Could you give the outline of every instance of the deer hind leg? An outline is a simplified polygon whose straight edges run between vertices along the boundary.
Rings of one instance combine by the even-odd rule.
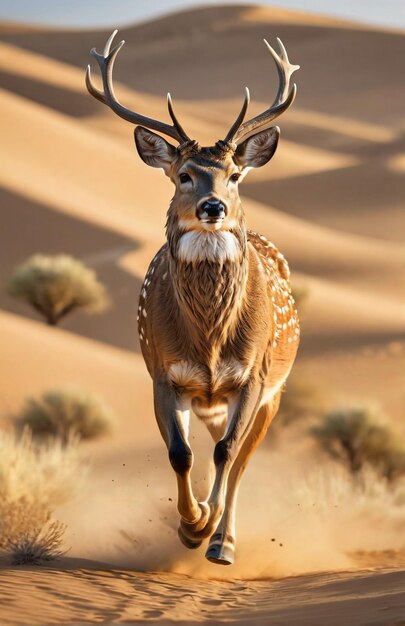
[[[209,514],[209,508],[207,504],[198,502],[193,493],[191,483],[191,471],[193,463],[193,454],[188,441],[188,428],[190,408],[187,403],[182,402],[177,396],[170,382],[165,377],[154,381],[154,397],[155,413],[160,431],[168,449],[169,459],[176,475],[178,490],[178,510],[185,527],[199,528],[206,524]],[[201,540],[190,537],[180,531],[179,536],[185,546],[192,549],[201,546]]]
[[[237,497],[241,479],[250,458],[256,448],[262,441],[272,420],[276,414],[278,409],[280,398],[280,393],[278,393],[271,402],[262,406],[259,410],[251,429],[244,442],[231,470],[228,481],[225,508],[220,522],[214,534],[211,536],[208,548],[205,555],[208,560],[218,564],[228,565],[234,563],[234,558],[236,539],[235,525]]]
[[[233,464],[237,457],[245,439],[255,419],[260,403],[263,392],[262,384],[249,381],[241,391],[235,404],[231,411],[230,417],[225,434],[216,444],[214,452],[215,478],[207,503],[200,503],[200,505],[208,505],[210,513],[205,525],[185,524],[181,520],[181,532],[195,541],[199,539],[204,539],[210,536],[217,526],[222,516],[225,505],[227,481]]]

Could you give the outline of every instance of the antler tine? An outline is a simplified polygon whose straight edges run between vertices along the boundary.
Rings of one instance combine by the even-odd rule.
[[[258,129],[268,125],[273,120],[287,110],[294,100],[296,95],[297,88],[295,82],[290,90],[290,81],[291,75],[301,66],[291,64],[288,58],[287,52],[281,40],[277,38],[280,50],[280,55],[275,51],[265,39],[264,41],[276,64],[279,80],[279,85],[275,100],[269,108],[257,116],[243,123],[243,116],[239,124],[235,122],[227,136],[226,141],[231,141],[239,143],[248,136]]]
[[[276,64],[279,78],[279,86],[277,94],[272,106],[278,104],[287,98],[288,92],[289,82],[292,74],[300,68],[300,66],[292,64],[289,61],[286,49],[280,38],[277,37],[277,41],[280,49],[280,54],[279,56],[266,39],[263,40],[265,44],[272,56]]]
[[[246,113],[250,100],[250,93],[248,87],[245,87],[245,96],[240,113],[229,131],[225,139],[225,142],[232,142],[234,136],[237,131],[241,125],[245,117]]]
[[[87,65],[86,76],[86,86],[88,90],[96,99],[113,108],[108,97],[109,91],[112,98],[116,100],[114,93],[112,81],[112,73],[108,80],[107,74],[112,72],[112,68],[117,54],[124,44],[126,42],[122,41],[110,53],[110,48],[113,38],[118,31],[116,30],[109,38],[105,46],[103,55],[99,54],[95,48],[91,49],[90,54],[95,57],[101,70],[104,89],[104,91],[97,89],[93,84],[91,80],[91,66]]]
[[[169,106],[169,112],[173,122],[173,126],[142,115],[128,109],[121,104],[115,96],[112,77],[114,63],[119,51],[125,43],[124,39],[111,50],[111,45],[115,35],[119,31],[115,30],[108,39],[104,48],[103,54],[98,53],[94,47],[91,51],[91,55],[95,57],[100,68],[103,85],[103,91],[96,88],[93,84],[91,78],[91,69],[89,64],[86,71],[86,86],[90,94],[103,103],[108,106],[119,116],[133,124],[139,124],[162,133],[174,139],[181,144],[190,140],[184,130],[179,123],[174,113],[171,100]]]
[[[172,99],[170,93],[167,94],[167,99],[168,109],[169,113],[174,125],[177,129],[179,133],[182,137],[182,141],[185,142],[190,141],[190,138],[189,138],[179,122],[174,112]]]
[[[118,32],[118,29],[115,29],[110,36],[107,41],[105,45],[103,53],[104,57],[106,57],[108,56],[110,52],[110,48],[113,40]]]
[[[91,95],[100,101],[106,104],[106,103],[103,92],[96,88],[93,84],[91,80],[91,66],[87,64],[85,79],[85,81],[87,89]]]
[[[85,80],[87,89],[91,95],[103,103],[108,105],[105,96],[104,92],[96,88],[93,84],[91,78],[91,67],[88,63],[86,70]],[[104,63],[104,59],[105,59],[109,56],[111,44],[114,38],[118,31],[119,30],[115,29],[108,39],[106,43],[104,48],[103,55],[100,55],[95,48],[91,48],[90,54],[95,57],[100,67]],[[121,48],[124,42],[121,42]]]

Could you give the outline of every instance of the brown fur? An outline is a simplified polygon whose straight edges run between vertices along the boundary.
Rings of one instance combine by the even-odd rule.
[[[198,265],[179,263],[171,256],[169,245],[165,243],[152,262],[145,277],[146,297],[140,296],[139,330],[141,337],[149,337],[148,343],[141,341],[142,352],[152,378],[157,368],[167,369],[175,361],[192,360],[206,368],[206,393],[211,396],[214,390],[219,396],[230,390],[230,384],[217,388],[212,384],[216,374],[214,367],[220,356],[235,359],[247,365],[256,355],[257,376],[266,380],[269,386],[276,384],[279,376],[284,377],[292,365],[298,345],[298,319],[288,282],[289,272],[287,263],[275,246],[256,233],[248,231],[246,237],[248,242],[246,250],[239,263],[216,264],[203,262]],[[141,314],[144,309],[147,314],[146,318]],[[251,280],[246,284],[248,274]]]
[[[180,539],[189,547],[197,547],[202,539],[214,533],[207,555],[227,553],[226,561],[234,545],[234,512],[238,483],[252,451],[262,439],[277,410],[281,393],[295,358],[299,341],[299,321],[290,289],[288,264],[277,248],[264,237],[247,229],[236,185],[230,183],[233,174],[244,170],[233,159],[232,150],[210,153],[194,146],[191,154],[177,155],[166,172],[176,185],[176,191],[168,211],[166,227],[167,241],[150,264],[141,292],[138,319],[142,353],[154,382],[156,414],[159,426],[168,446],[171,463],[176,472],[179,487]],[[206,424],[216,444],[215,451],[216,477],[208,503],[198,502],[193,495],[190,476],[192,453],[187,440],[186,427],[175,411],[189,406]],[[206,197],[218,198],[226,205],[226,214],[219,228],[199,222],[196,209]],[[183,185],[179,182],[182,171],[193,176],[192,183]]]

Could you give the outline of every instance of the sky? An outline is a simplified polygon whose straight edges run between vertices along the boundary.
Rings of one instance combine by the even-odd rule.
[[[205,0],[201,3],[197,0],[11,0],[0,0],[0,20],[25,22],[64,27],[99,27],[122,26],[132,23],[147,20],[176,10],[210,4],[249,4],[249,0]],[[259,0],[251,4],[270,5],[319,13],[386,27],[405,28],[405,0]]]

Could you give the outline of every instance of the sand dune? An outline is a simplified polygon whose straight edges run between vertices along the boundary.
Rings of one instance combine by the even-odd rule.
[[[395,78],[402,65],[400,34],[352,25],[342,29],[334,20],[324,18],[322,24],[302,19],[302,15],[268,8],[258,11],[253,7],[232,7],[202,8],[171,15],[144,24],[120,30],[120,34],[131,44],[117,68],[117,77],[140,91],[161,94],[171,89],[180,98],[197,100],[201,98],[239,96],[248,75],[255,98],[267,101],[270,89],[262,76],[269,76],[270,82],[276,74],[259,43],[262,37],[277,34],[288,43],[292,58],[299,58],[307,79],[301,79],[301,106],[312,111],[333,112],[340,115],[345,111],[355,118],[380,123],[388,117],[397,121],[402,120],[402,108],[399,96],[400,88]],[[98,32],[47,31],[18,34],[3,34],[4,41],[83,68],[88,62],[88,52],[91,47],[103,45],[108,30]],[[392,105],[388,113],[385,105],[385,97],[390,97]],[[255,64],[256,73],[246,72],[253,60]],[[320,63],[320,53],[329,62]],[[346,101],[350,91],[350,104]],[[198,57],[202,63],[194,63]],[[370,90],[376,98],[370,98]]]
[[[96,102],[84,90],[84,71],[91,47],[103,48],[107,31],[60,31],[9,25],[0,28],[0,134],[0,193],[1,211],[0,280],[3,284],[15,265],[36,252],[73,254],[93,266],[108,287],[114,307],[98,317],[72,316],[60,330],[46,327],[23,305],[0,293],[0,415],[14,414],[26,398],[53,387],[76,384],[103,396],[119,418],[112,438],[83,447],[94,463],[85,495],[56,513],[68,524],[72,557],[53,568],[0,568],[0,623],[13,625],[49,623],[166,623],[307,624],[399,625],[403,616],[403,573],[378,568],[403,568],[403,512],[400,494],[372,485],[363,500],[332,463],[319,473],[320,458],[303,430],[280,434],[272,431],[250,465],[240,493],[238,562],[231,571],[206,563],[200,550],[191,554],[178,543],[174,477],[153,416],[150,380],[140,356],[136,332],[137,293],[148,263],[164,239],[165,216],[172,185],[160,172],[146,167],[136,155],[132,128]],[[295,370],[327,393],[331,405],[355,400],[379,403],[401,435],[405,362],[403,210],[404,183],[403,100],[399,78],[403,73],[403,38],[399,34],[268,7],[202,7],[121,30],[127,42],[116,64],[116,91],[128,107],[167,120],[165,92],[172,91],[180,119],[189,133],[205,145],[223,137],[238,111],[245,82],[252,89],[251,115],[265,109],[275,90],[276,73],[260,39],[282,37],[293,61],[303,65],[297,77],[299,94],[292,110],[281,120],[282,140],[271,166],[250,173],[241,190],[249,227],[270,237],[289,259],[295,285],[307,288],[307,297],[300,305],[304,338]],[[200,424],[192,424],[193,447],[197,448],[195,487],[203,495],[213,446]]]
[[[375,293],[390,294],[393,300],[400,300],[403,287],[402,269],[405,262],[405,248],[398,244],[345,234],[283,213],[273,208],[265,210],[263,205],[250,200],[244,202],[249,223],[253,229],[266,232],[288,258],[293,271],[299,271],[346,284],[350,283],[362,290],[371,290]]]
[[[94,129],[84,128],[82,123],[7,93],[2,97],[4,153],[0,178],[4,187],[3,196],[7,222],[16,234],[18,244],[11,253],[4,248],[2,270],[4,278],[29,253],[66,251],[77,255],[96,267],[100,275],[115,292],[115,306],[107,315],[93,320],[83,318],[67,322],[67,327],[81,333],[121,347],[138,347],[135,334],[136,298],[142,277],[150,258],[162,243],[165,208],[171,193],[170,184],[160,173],[147,168],[131,154],[132,146],[117,145],[109,136],[102,136]],[[393,304],[400,299],[398,290],[401,286],[399,270],[405,262],[405,253],[400,246],[339,233],[269,209],[264,205],[245,199],[244,203],[249,226],[269,236],[287,256],[293,269],[327,278],[352,282],[358,287],[381,291],[386,299],[389,291]],[[334,314],[327,296],[320,296],[327,303],[323,320],[325,333],[332,332]],[[22,314],[28,310],[2,295],[1,300],[6,308]],[[119,260],[130,255],[134,261],[131,265],[136,281],[125,271],[130,265]],[[20,173],[13,165],[18,158],[24,173],[24,188],[20,184]],[[29,131],[32,151],[24,150],[26,136]],[[47,150],[42,149],[45,127],[48,140]],[[358,296],[353,289],[347,307]],[[83,161],[93,164],[91,168],[82,168]],[[397,332],[402,328],[399,321],[393,332]],[[134,182],[142,175],[142,186]],[[122,184],[122,179],[130,181],[128,186]],[[140,252],[130,253],[137,246]],[[315,329],[320,322],[316,315]],[[377,256],[380,260],[378,264],[373,263]],[[369,315],[365,307],[364,318]]]
[[[118,443],[127,440],[129,431],[136,433],[142,422],[142,437],[141,444],[147,446],[149,437],[156,441],[156,427],[152,416],[151,389],[149,383],[149,376],[139,356],[112,348],[58,329],[52,332],[41,323],[21,318],[2,312],[0,316],[1,323],[2,369],[3,373],[0,392],[0,411],[2,415],[14,414],[28,395],[37,395],[45,390],[62,386],[76,386],[93,391],[106,399],[120,420],[114,435]],[[128,393],[135,385],[138,390],[136,396]],[[140,411],[140,407],[149,407],[147,416],[144,417],[144,408]]]
[[[11,191],[18,192],[44,204],[122,233],[131,234],[138,239],[140,234],[149,239],[154,236],[157,243],[162,240],[161,235],[166,207],[171,194],[171,185],[160,172],[150,170],[131,153],[134,148],[130,140],[131,128],[124,124],[127,134],[125,149],[113,140],[62,116],[5,93],[1,101],[5,152],[2,163],[1,183]],[[325,258],[317,256],[327,249],[330,256],[339,247],[345,246],[344,254],[336,254],[343,262],[358,266],[362,257],[367,264],[374,253],[381,257],[379,265],[383,270],[389,263],[401,262],[405,257],[405,253],[399,245],[385,245],[381,242],[358,238],[346,238],[330,231],[283,216],[268,215],[267,207],[245,200],[246,213],[251,226],[260,230],[259,221],[268,233],[283,249],[289,246],[285,254],[290,255],[295,248],[296,232],[291,230],[293,226],[308,238],[312,234],[309,244],[313,249],[317,245],[316,253],[318,265],[325,265]],[[26,183],[21,190],[19,175],[12,166],[17,155],[26,173]],[[33,150],[38,155],[35,160],[21,149],[29,128]],[[94,166],[85,171],[80,167],[81,161],[74,157],[78,152]],[[49,151],[38,151],[43,140],[45,124],[49,141]],[[11,132],[5,121],[12,121],[19,118],[21,130]],[[280,236],[283,223],[289,236]],[[65,193],[60,193],[60,181],[64,181]],[[248,181],[242,188],[242,195],[249,187]],[[160,218],[161,228],[156,228],[156,218]],[[142,175],[143,185],[134,183]],[[59,157],[55,163],[54,151],[58,151]],[[128,185],[122,185],[121,180],[129,180]],[[107,177],[100,175],[105,169],[108,173]],[[330,261],[336,266],[338,258]],[[303,252],[308,259],[308,248]]]
[[[116,66],[117,79],[138,91],[161,97],[170,90],[179,101],[178,107],[188,129],[188,110],[202,100],[203,141],[212,122],[224,132],[238,107],[244,84],[248,80],[253,96],[251,110],[254,114],[272,97],[276,80],[275,71],[260,42],[263,36],[271,37],[277,34],[287,42],[293,59],[299,59],[303,69],[297,77],[299,94],[294,110],[283,122],[283,137],[308,149],[308,164],[314,161],[310,148],[324,153],[325,161],[333,162],[333,151],[336,166],[327,178],[313,170],[315,176],[302,177],[293,167],[287,182],[251,184],[249,193],[257,200],[274,198],[273,202],[285,210],[334,227],[376,237],[401,240],[404,236],[400,215],[401,200],[404,194],[403,177],[390,170],[388,163],[393,156],[403,152],[401,95],[397,77],[402,71],[401,34],[358,27],[348,24],[346,28],[332,20],[309,23],[301,15],[277,10],[240,7],[198,9],[120,31],[127,43]],[[89,49],[95,45],[101,48],[107,33],[61,31],[3,34],[4,42],[74,65],[80,72],[89,61]],[[71,99],[70,114],[76,116],[92,103],[83,95],[83,104]],[[67,112],[66,98],[55,98],[48,88],[48,103],[60,103]],[[156,107],[146,98],[137,102],[155,114]],[[190,131],[200,138],[196,124],[191,120]],[[373,210],[373,220],[364,220],[364,212]],[[215,115],[210,115],[212,99],[216,100]],[[286,177],[286,167],[280,159],[280,172]],[[33,96],[38,89],[38,83],[29,86]],[[382,202],[386,206],[382,217],[378,209]],[[12,65],[11,74],[19,63],[18,59]],[[127,92],[119,90],[125,101]],[[31,80],[39,73],[33,69]],[[161,103],[161,116],[166,107]]]
[[[390,301],[386,298],[377,299],[374,294],[362,294],[356,289],[334,285],[329,282],[318,279],[308,279],[303,277],[300,282],[308,291],[308,298],[302,309],[302,322],[305,328],[304,333],[310,342],[310,337],[323,336],[332,340],[337,340],[339,346],[343,347],[342,339],[344,336],[348,346],[354,346],[357,341],[361,342],[364,334],[372,340],[373,336],[385,335],[394,337],[403,334],[405,330],[404,324],[405,310],[396,300]]]
[[[4,142],[1,165],[1,184],[8,189],[59,210],[65,211],[83,219],[94,222],[136,237],[137,230],[133,219],[122,221],[128,213],[134,217],[134,202],[130,200],[132,194],[136,199],[136,219],[145,223],[150,212],[161,205],[159,190],[166,184],[163,176],[160,183],[147,185],[152,179],[153,173],[143,167],[131,152],[132,140],[129,135],[127,150],[116,144],[57,113],[13,95],[4,93],[1,102],[2,135]],[[141,186],[134,184],[129,194],[128,187],[141,169],[144,182]],[[26,183],[21,185],[21,172],[26,175]],[[30,136],[30,150],[26,149],[26,137]],[[132,231],[128,232],[128,224],[132,222]],[[14,168],[17,161],[20,165],[19,169]],[[85,162],[89,167],[83,168]],[[122,180],[128,181],[124,186]]]

